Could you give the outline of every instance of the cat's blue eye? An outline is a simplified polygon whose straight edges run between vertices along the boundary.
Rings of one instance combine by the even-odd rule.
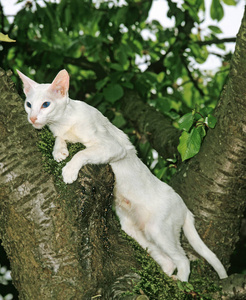
[[[27,107],[31,108],[31,103],[30,102],[26,102]]]
[[[45,102],[42,104],[42,108],[47,108],[50,104],[50,102]]]

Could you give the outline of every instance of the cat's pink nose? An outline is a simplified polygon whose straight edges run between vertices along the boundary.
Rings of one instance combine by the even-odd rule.
[[[36,122],[37,118],[35,115],[34,117],[30,117],[31,122],[34,124]]]

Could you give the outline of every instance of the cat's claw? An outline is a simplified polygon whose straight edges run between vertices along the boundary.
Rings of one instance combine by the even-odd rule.
[[[69,153],[67,149],[65,148],[63,149],[62,149],[58,151],[53,151],[52,156],[53,154],[54,159],[58,162],[60,162],[68,157]]]
[[[78,170],[76,170],[73,166],[68,163],[67,163],[65,167],[63,167],[62,172],[63,180],[66,184],[70,184],[74,182],[77,179],[78,175]]]

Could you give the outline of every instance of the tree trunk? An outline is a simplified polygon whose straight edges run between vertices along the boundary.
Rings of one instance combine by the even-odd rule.
[[[219,103],[216,110],[217,124],[215,128],[209,131],[198,155],[196,156],[187,163],[183,164],[180,172],[173,177],[171,184],[174,188],[183,198],[187,205],[196,216],[196,223],[201,235],[208,246],[215,252],[225,265],[228,270],[230,263],[230,257],[239,238],[239,232],[240,226],[246,207],[246,191],[245,187],[246,171],[246,87],[246,74],[245,70],[246,62],[246,15],[245,13],[237,39],[236,48],[231,64],[231,68],[228,82],[223,92]],[[241,292],[246,293],[245,289],[241,288]]]
[[[9,77],[0,68],[0,93],[1,97],[0,116],[1,143],[0,154],[0,235],[11,264],[13,282],[19,292],[19,299],[90,299],[94,296],[103,295],[104,299],[117,299],[139,279],[130,269],[138,266],[127,242],[122,238],[118,222],[112,212],[112,193],[114,181],[114,176],[109,166],[86,166],[81,170],[78,181],[64,190],[55,187],[52,177],[42,171],[42,156],[37,147],[37,133],[27,122],[21,99],[16,92]],[[136,299],[137,295],[132,295],[130,299]]]

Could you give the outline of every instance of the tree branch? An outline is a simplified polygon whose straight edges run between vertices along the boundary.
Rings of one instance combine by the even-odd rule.
[[[134,126],[140,133],[140,134],[145,135],[152,146],[163,158],[171,158],[175,155],[179,158],[179,154],[177,150],[177,146],[179,142],[180,131],[172,126],[171,120],[147,104],[143,103],[137,93],[131,92],[126,92],[122,101],[122,111],[125,117],[132,122]]]
[[[202,89],[199,87],[198,82],[196,79],[194,79],[192,74],[190,70],[189,69],[188,62],[187,62],[185,57],[183,56],[181,56],[181,60],[187,72],[187,74],[194,86],[197,90],[201,96],[202,97],[206,96],[205,95]]]
[[[146,71],[147,72],[153,72],[157,74],[161,73],[166,71],[166,67],[164,65],[164,61],[168,54],[173,50],[175,42],[169,47],[169,48],[164,55],[160,56],[160,58],[156,61],[150,64]]]
[[[236,41],[236,37],[232,37],[230,38],[216,39],[204,41],[196,41],[195,44],[197,44],[201,46],[206,46],[214,44],[218,44],[231,43],[235,43]]]

